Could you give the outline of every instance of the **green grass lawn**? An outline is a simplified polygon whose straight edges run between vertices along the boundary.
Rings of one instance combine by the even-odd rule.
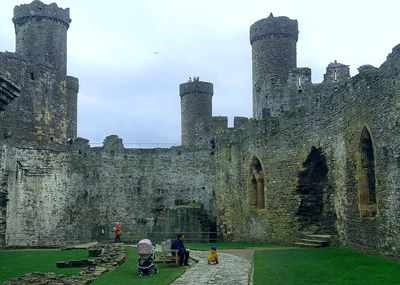
[[[255,249],[264,247],[268,248],[275,247],[285,247],[285,245],[270,244],[262,243],[238,243],[233,242],[217,243],[189,243],[185,242],[185,247],[194,250],[206,250],[204,251],[210,250],[211,246],[216,245],[218,250],[237,249],[253,248]]]
[[[220,249],[258,248],[254,255],[254,285],[272,284],[270,285],[289,284],[297,285],[306,284],[337,284],[344,285],[349,284],[353,285],[384,284],[400,284],[400,263],[388,260],[382,257],[364,255],[351,250],[336,248],[263,250],[262,248],[276,247],[276,245],[266,244],[232,243],[216,243],[215,245]],[[58,261],[78,260],[88,258],[88,250],[31,250],[27,251],[0,251],[0,284],[11,278],[37,271],[68,275],[78,274],[81,269],[59,269],[54,265]],[[167,285],[180,276],[186,269],[181,267],[167,267],[159,263],[160,273],[156,275],[140,277],[137,274],[137,253],[136,248],[126,247],[128,257],[125,263],[96,280],[95,285],[110,284],[133,284],[144,285],[148,284]],[[187,247],[198,250],[209,250],[211,244],[186,243]]]
[[[6,281],[14,277],[18,277],[33,272],[52,272],[57,274],[72,275],[79,273],[80,269],[58,269],[56,266],[56,262],[61,261],[88,259],[88,250],[29,250],[27,251],[0,251],[0,284],[2,284]]]
[[[390,261],[381,257],[364,255],[347,249],[331,248],[322,248],[318,249],[292,249],[272,251],[256,251],[254,255],[254,285],[271,284],[277,285],[284,284],[294,284],[298,285],[305,284],[338,284],[342,285],[349,284],[353,285],[400,284],[400,263]]]
[[[147,276],[139,277],[137,273],[137,261],[138,257],[136,248],[130,247],[126,247],[128,257],[126,262],[111,272],[106,274],[102,276],[93,283],[95,285],[107,285],[111,284],[120,285],[130,284],[145,285],[150,284],[165,285],[169,284],[183,273],[185,269],[181,267],[165,267],[164,264],[157,264],[161,272],[152,276]]]

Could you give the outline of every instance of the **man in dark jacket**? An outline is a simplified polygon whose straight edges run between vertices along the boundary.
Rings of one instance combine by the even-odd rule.
[[[173,241],[171,245],[171,249],[178,249],[179,265],[181,266],[183,265],[188,266],[189,264],[188,265],[189,254],[190,250],[185,248],[183,241],[184,237],[184,233],[180,233],[176,236],[178,237]]]

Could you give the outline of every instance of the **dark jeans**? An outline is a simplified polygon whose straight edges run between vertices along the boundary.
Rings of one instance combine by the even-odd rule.
[[[180,266],[184,264],[185,265],[189,264],[188,263],[189,257],[189,252],[187,251],[183,252],[178,252],[179,260],[179,264]]]
[[[116,235],[115,238],[115,243],[122,243],[122,242],[119,235]]]

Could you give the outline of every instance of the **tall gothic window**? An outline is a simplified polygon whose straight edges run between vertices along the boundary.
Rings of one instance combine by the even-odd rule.
[[[250,169],[249,193],[249,199],[250,207],[258,209],[264,209],[265,207],[264,181],[264,175],[262,167],[260,162],[258,158],[254,157],[251,164]]]
[[[376,191],[375,170],[374,151],[370,133],[365,126],[362,131],[357,156],[357,175],[358,205],[360,212],[360,217],[374,217],[377,211],[376,202]]]

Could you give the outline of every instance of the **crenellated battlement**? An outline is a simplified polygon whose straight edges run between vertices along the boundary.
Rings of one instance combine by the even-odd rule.
[[[288,38],[292,39],[296,41],[298,40],[298,24],[297,20],[292,20],[284,16],[274,17],[272,13],[268,17],[260,20],[254,23],[250,28],[250,41],[251,45],[256,41],[267,38],[271,39],[280,38]]]
[[[193,81],[185,83],[180,84],[179,88],[180,96],[182,97],[188,94],[213,94],[213,84],[209,82],[199,81]]]
[[[38,0],[36,0],[29,4],[23,4],[15,7],[13,21],[16,26],[20,26],[33,19],[41,20],[42,19],[50,20],[54,22],[59,23],[63,25],[68,29],[71,22],[69,8],[64,9],[60,8],[54,3],[47,5]]]
[[[75,92],[76,93],[80,92],[79,91],[79,79],[75,77],[71,76],[67,76],[66,78],[67,82],[67,88]]]

